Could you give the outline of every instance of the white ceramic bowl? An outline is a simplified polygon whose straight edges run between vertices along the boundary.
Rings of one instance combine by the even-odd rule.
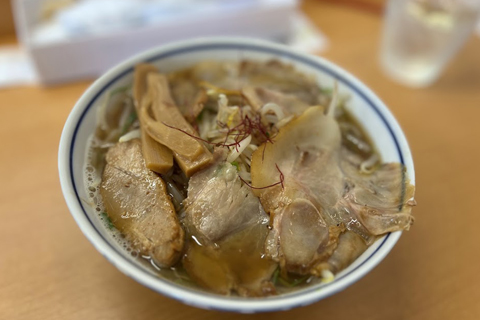
[[[83,178],[87,139],[93,131],[95,126],[96,110],[109,90],[132,83],[134,65],[140,62],[149,62],[155,64],[163,71],[167,72],[190,66],[200,61],[210,59],[232,60],[245,59],[266,60],[274,58],[294,65],[298,70],[315,75],[323,86],[332,86],[335,78],[338,82],[340,92],[350,95],[348,107],[369,134],[385,162],[392,161],[401,162],[406,166],[408,176],[414,184],[414,168],[410,150],[402,130],[389,110],[376,95],[356,78],[339,67],[321,58],[296,52],[284,46],[251,39],[209,38],[181,42],[159,47],[138,55],[114,67],[92,84],[75,105],[65,125],[60,142],[59,155],[59,170],[61,185],[66,202],[78,226],[99,252],[123,273],[155,291],[193,306],[209,309],[216,309],[248,313],[252,312],[284,310],[310,304],[342,290],[361,278],[378,264],[389,252],[400,237],[401,232],[390,233],[379,239],[349,267],[338,274],[333,282],[326,284],[313,286],[288,294],[264,298],[252,298],[226,297],[184,287],[159,277],[130,255],[111,235],[92,207],[85,203],[82,199],[88,199]]]

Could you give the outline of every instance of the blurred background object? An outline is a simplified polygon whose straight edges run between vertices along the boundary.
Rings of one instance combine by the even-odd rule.
[[[480,0],[389,0],[387,5],[382,43],[381,62],[386,73],[394,79],[404,84],[415,87],[428,86],[436,80],[446,65],[464,44],[475,28],[480,12]]]
[[[216,35],[237,36],[249,36],[273,40],[287,44],[299,50],[317,54],[323,53],[328,46],[327,37],[317,28],[323,21],[318,21],[315,27],[300,9],[301,0],[54,0],[0,0],[0,34],[4,39],[11,39],[12,46],[0,46],[0,88],[38,83],[51,84],[83,79],[93,79],[118,62],[143,50],[171,41],[195,37]],[[442,39],[429,37],[427,28],[422,32],[410,31],[416,27],[399,20],[400,10],[384,10],[388,0],[313,0],[306,3],[321,2],[351,10],[360,11],[382,17],[386,11],[383,44],[381,59],[387,75],[405,84],[418,86],[426,85],[436,79],[440,70],[458,49],[473,27],[473,14],[466,20],[466,15],[449,18],[455,26],[450,32],[443,31]],[[436,59],[421,58],[420,46],[435,46],[435,40],[438,49],[442,42],[449,44]],[[392,0],[389,5],[404,6],[413,0]],[[439,22],[437,12],[421,19]],[[17,30],[18,46],[14,36],[7,36],[15,33],[14,22]],[[442,0],[447,3],[462,3],[467,0],[452,1]],[[453,36],[455,30],[464,32],[462,36]],[[402,24],[401,28],[394,28],[395,23]],[[399,50],[402,42],[407,49]],[[476,28],[480,36],[480,22]],[[413,40],[405,40],[408,34]],[[429,41],[423,41],[421,37],[427,37]],[[477,4],[480,0],[469,0]],[[416,40],[420,45],[412,45]],[[395,34],[396,30],[404,35]]]
[[[0,0],[0,36],[7,35],[14,33],[15,30],[14,27],[13,17],[10,0]]]
[[[349,7],[364,11],[369,12],[376,14],[382,14],[385,1],[386,0],[322,0],[323,2],[327,2],[338,5],[349,6]]]
[[[177,40],[207,36],[236,36],[253,37],[272,40],[293,46],[300,50],[317,53],[326,47],[326,39],[300,11],[298,0],[41,0],[13,0],[12,4],[18,40],[27,54],[26,64],[31,58],[39,83],[50,84],[79,79],[95,78],[120,61],[146,49]]]

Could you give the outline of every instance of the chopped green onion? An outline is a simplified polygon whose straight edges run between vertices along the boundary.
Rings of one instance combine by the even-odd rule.
[[[106,221],[108,229],[111,230],[115,229],[114,228],[114,225],[110,218],[106,212],[102,212],[101,215],[102,216],[104,221]]]
[[[120,87],[116,88],[110,92],[109,97],[110,98],[117,94],[121,93],[125,93],[129,88],[129,86],[123,86],[125,87]]]
[[[322,94],[332,95],[331,94],[333,93],[333,89],[331,88],[321,88],[321,90],[320,90]]]
[[[308,275],[303,277],[295,279],[292,281],[285,280],[284,278],[280,277],[278,279],[279,283],[286,287],[294,287],[303,283],[307,280],[309,276]]]
[[[197,116],[196,118],[197,122],[201,122],[204,116],[205,110],[202,110]]]
[[[128,130],[133,123],[137,118],[137,114],[134,110],[128,117],[124,124],[122,129],[121,136],[123,136]]]
[[[280,273],[280,267],[277,267],[272,276],[271,281],[274,285],[280,284],[285,287],[289,287],[289,288],[297,286],[305,282],[309,277],[309,275],[308,275],[298,278],[292,280],[288,280],[283,278]]]
[[[277,284],[280,272],[280,268],[278,266],[277,268],[274,272],[272,276],[271,282],[275,285]]]

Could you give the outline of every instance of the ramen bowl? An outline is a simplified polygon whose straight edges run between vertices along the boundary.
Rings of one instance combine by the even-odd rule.
[[[401,235],[401,232],[388,233],[377,240],[360,256],[350,265],[336,275],[334,280],[328,283],[320,283],[288,293],[260,298],[247,298],[235,296],[223,296],[203,290],[185,286],[158,275],[153,269],[145,265],[141,258],[133,256],[108,228],[94,207],[84,200],[89,197],[85,182],[85,165],[88,139],[95,130],[97,110],[109,92],[132,83],[134,67],[137,63],[146,62],[156,65],[162,72],[169,72],[185,68],[206,60],[238,61],[239,58],[260,61],[275,59],[294,66],[300,72],[314,76],[323,87],[332,87],[337,81],[339,93],[349,97],[347,109],[364,129],[379,152],[383,162],[398,162],[404,164],[409,181],[414,184],[414,168],[410,150],[405,137],[399,125],[391,113],[378,97],[360,81],[346,71],[326,60],[318,57],[296,52],[287,47],[263,41],[248,39],[214,38],[206,38],[175,43],[159,47],[140,54],[116,66],[102,76],[89,87],[73,108],[66,122],[61,138],[59,152],[59,172],[62,190],[70,212],[86,237],[102,255],[123,273],[145,286],[159,293],[187,304],[202,308],[247,313],[285,310],[314,303],[346,288],[371,271],[391,250]]]

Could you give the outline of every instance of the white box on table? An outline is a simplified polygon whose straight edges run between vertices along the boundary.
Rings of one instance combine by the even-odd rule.
[[[210,36],[247,36],[270,39],[280,39],[288,36],[291,28],[291,19],[296,11],[298,0],[263,0],[249,1],[247,5],[229,10],[221,9],[201,15],[187,15],[178,19],[157,22],[153,25],[141,26],[130,29],[94,35],[84,35],[56,41],[43,42],[35,41],[34,30],[40,18],[41,1],[35,0],[13,0],[14,16],[19,40],[27,51],[35,67],[39,82],[46,85],[81,79],[88,79],[97,77],[119,62],[139,52],[168,42],[195,37]]]

